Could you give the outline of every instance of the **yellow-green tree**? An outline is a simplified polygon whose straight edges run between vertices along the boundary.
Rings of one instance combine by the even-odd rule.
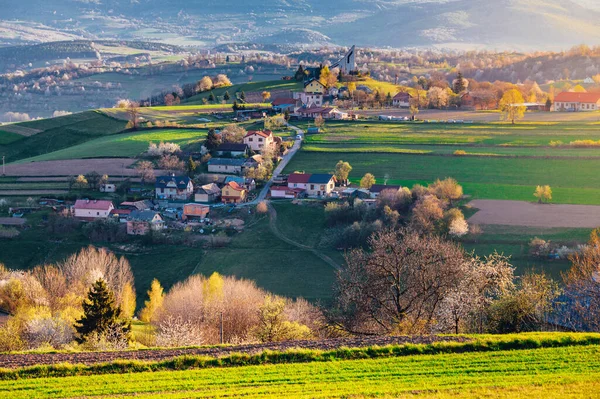
[[[310,338],[312,334],[311,330],[306,326],[297,322],[292,322],[288,321],[285,315],[285,301],[281,298],[271,296],[267,295],[263,303],[258,311],[258,315],[259,323],[257,327],[254,331],[254,335],[262,342],[274,342],[291,340],[306,339]]]
[[[158,310],[162,307],[164,299],[164,292],[163,288],[158,280],[154,279],[151,284],[151,289],[147,292],[149,299],[145,303],[145,307],[141,310],[140,315],[140,320],[145,322],[149,322],[153,321],[155,317]]]
[[[524,99],[522,95],[517,89],[512,89],[505,92],[499,104],[499,108],[502,113],[502,120],[512,121],[510,122],[515,125],[515,121],[523,118],[525,114],[526,108],[523,104],[524,104]]]
[[[349,174],[352,170],[352,166],[347,162],[341,160],[336,164],[335,169],[335,176],[339,183],[344,184],[347,182]]]
[[[578,84],[579,85],[574,86],[572,90],[574,92],[584,93],[588,91],[582,86]]]
[[[542,186],[537,186],[534,195],[538,200],[539,203],[548,202],[552,200],[552,191],[550,186],[549,185],[546,185]]]
[[[366,173],[363,177],[360,182],[360,186],[361,188],[370,189],[376,182],[375,176],[370,173]]]
[[[131,283],[125,283],[125,284],[122,290],[121,299],[121,316],[127,319],[131,319],[134,314],[136,306],[136,297],[135,292]]]
[[[204,293],[206,301],[214,301],[221,300],[223,297],[224,279],[219,273],[215,272],[204,282]]]

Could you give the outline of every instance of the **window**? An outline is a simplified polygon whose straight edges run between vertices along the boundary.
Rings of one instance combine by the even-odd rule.
[[[101,215],[100,214],[100,212],[97,212],[97,216]]]
[[[259,142],[263,142],[263,139],[261,138],[258,139]]]
[[[310,186],[312,191],[313,189],[314,191],[314,185],[311,184]]]
[[[248,141],[251,142],[253,141],[253,138],[249,138]]]

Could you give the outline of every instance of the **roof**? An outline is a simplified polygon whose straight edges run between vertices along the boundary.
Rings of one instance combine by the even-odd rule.
[[[263,131],[248,131],[245,137],[249,137],[255,135],[261,136],[262,137],[267,138],[272,136],[272,132],[269,130],[265,130]]]
[[[233,181],[226,184],[228,185],[225,186],[228,186],[234,190],[238,191],[242,191],[245,190],[244,188],[240,186],[237,182]]]
[[[309,85],[313,82],[315,82],[317,83],[323,87],[325,87],[320,81],[315,78],[311,78],[311,79],[307,81],[304,83],[304,87],[308,86]]]
[[[288,176],[288,183],[308,183],[311,176],[310,174],[298,173],[293,173]]]
[[[155,188],[166,188],[169,182],[175,182],[178,189],[186,189],[190,181],[190,178],[186,176],[161,176],[156,178]]]
[[[114,215],[130,215],[132,211],[131,209],[113,209],[110,213]]]
[[[308,183],[323,184],[329,183],[334,176],[331,174],[312,174],[309,179]]]
[[[369,190],[370,192],[375,193],[379,193],[384,190],[400,190],[402,187],[398,185],[390,185],[378,184],[374,184]]]
[[[128,220],[137,221],[142,221],[149,222],[153,221],[154,217],[157,215],[162,219],[162,218],[158,212],[147,210],[143,211],[139,211],[135,210],[136,211],[132,211],[128,218]]]
[[[278,99],[274,99],[271,104],[274,106],[289,105],[293,105],[297,103],[297,100],[292,98],[276,98]]]
[[[230,182],[235,182],[239,184],[244,184],[245,182],[245,178],[240,176],[227,176],[224,181],[225,185],[226,184]]]
[[[233,166],[243,166],[246,161],[246,159],[224,158],[211,158],[208,163],[208,165],[214,165]]]
[[[326,114],[331,112],[335,109],[331,107],[313,107],[311,108],[305,108],[300,110],[299,112],[304,114],[311,113],[315,113]]]
[[[221,190],[217,184],[213,183],[209,183],[202,186],[197,190],[197,193],[214,194],[220,194]]]
[[[554,102],[566,102],[589,103],[597,103],[600,99],[600,93],[593,93],[571,92],[560,92],[555,98]]]
[[[100,210],[104,210],[108,211],[111,207],[114,208],[112,201],[104,200],[77,200],[74,206],[75,209],[87,209]]]
[[[393,100],[399,100],[409,98],[413,97],[408,93],[404,92],[398,92],[393,98]]]
[[[249,149],[248,148],[247,144],[231,143],[224,143],[220,145],[214,150],[218,151],[241,152],[245,152]]]
[[[287,193],[301,193],[305,191],[304,189],[298,188],[290,188],[286,186],[273,186],[269,189],[272,191],[283,191]]]

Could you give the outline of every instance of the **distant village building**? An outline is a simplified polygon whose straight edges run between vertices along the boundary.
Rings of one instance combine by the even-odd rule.
[[[156,198],[160,199],[187,200],[193,195],[194,189],[192,180],[186,176],[178,176],[173,175],[169,176],[161,176],[157,178],[155,184]]]
[[[274,111],[279,112],[285,112],[287,109],[290,113],[293,112],[296,107],[299,106],[298,101],[299,103],[298,99],[294,98],[279,98],[274,100],[273,100],[271,104],[273,108]]]
[[[370,197],[374,199],[378,197],[381,193],[382,192],[386,190],[395,191],[399,191],[402,187],[398,185],[391,185],[375,184],[369,189]]]
[[[259,152],[263,151],[265,149],[272,149],[274,142],[274,136],[271,130],[263,130],[261,131],[248,131],[244,138],[244,145],[248,146],[252,151]]]
[[[324,98],[323,94],[319,93],[293,92],[294,98],[295,99],[300,102],[302,106],[309,108],[314,107],[321,107],[324,102]]]
[[[320,116],[324,119],[328,119],[343,120],[349,118],[349,114],[345,112],[341,111],[334,107],[316,107],[312,108],[300,108],[297,112],[298,116],[304,118],[308,118],[312,119]]]
[[[256,183],[254,179],[252,178],[245,177],[241,176],[227,176],[224,181],[224,184],[228,184],[230,182],[235,182],[239,185],[243,187],[248,191],[252,191],[256,189]]]
[[[223,203],[241,203],[245,201],[247,196],[247,190],[235,182],[230,182],[222,188],[221,198]]]
[[[285,186],[273,186],[270,188],[271,198],[292,199],[297,198],[302,195],[305,191],[304,189],[292,188]]]
[[[586,112],[600,110],[600,93],[570,92],[562,92],[557,95],[554,100],[553,109],[555,111],[572,111],[570,112],[581,111]]]
[[[245,157],[244,156],[248,155],[248,151],[249,149],[247,144],[243,143],[223,143],[217,147],[214,151],[215,155],[220,156]]]
[[[116,192],[116,185],[114,184],[105,183],[100,185],[99,191],[105,193],[112,193]]]
[[[247,161],[245,159],[225,158],[213,158],[208,161],[208,171],[215,173],[223,173],[240,174],[244,165]]]
[[[204,205],[191,203],[184,205],[183,214],[183,220],[191,219],[192,218],[203,219],[207,217],[210,211],[210,206]]]
[[[144,235],[148,234],[150,230],[157,231],[164,229],[166,223],[158,212],[147,210],[143,211],[139,211],[132,211],[127,220],[127,234],[132,235]]]
[[[195,194],[195,199],[194,197],[195,202],[207,203],[211,203],[216,202],[219,200],[221,193],[221,189],[218,185],[214,183],[206,184],[198,188]]]
[[[115,209],[114,205],[112,201],[104,200],[89,200],[84,199],[76,201],[73,207],[74,212],[74,216],[79,219],[84,220],[90,221],[98,219],[104,219],[108,218],[112,210]]]
[[[304,93],[317,94],[324,95],[326,92],[326,87],[318,80],[314,78],[312,78],[304,83]]]
[[[409,108],[410,106],[410,101],[412,97],[409,93],[404,92],[400,92],[393,97],[392,102],[392,103],[394,107],[405,108]]]

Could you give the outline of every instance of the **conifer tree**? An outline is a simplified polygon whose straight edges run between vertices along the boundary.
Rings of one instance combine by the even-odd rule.
[[[223,97],[225,101],[229,101],[231,97],[229,93],[228,92],[227,90],[226,92],[225,92]]]
[[[105,281],[100,278],[93,284],[88,293],[87,299],[83,303],[83,309],[84,313],[83,317],[76,322],[75,328],[78,334],[77,342],[81,343],[85,342],[92,333],[103,334],[113,329],[120,330],[124,337],[129,333],[130,327],[127,323],[119,320],[121,313],[121,309],[117,306],[113,292],[108,287]]]
[[[456,94],[458,94],[462,92],[466,89],[464,82],[464,79],[462,73],[459,71],[457,75],[457,77],[455,81],[454,80],[454,85],[453,89]]]

